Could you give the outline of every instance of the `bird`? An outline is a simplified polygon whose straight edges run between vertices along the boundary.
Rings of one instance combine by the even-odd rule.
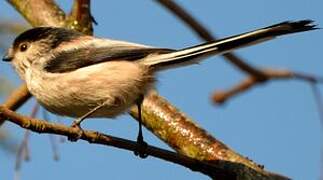
[[[208,57],[227,53],[240,48],[256,44],[273,39],[279,36],[317,29],[312,20],[301,20],[299,21],[287,21],[237,35],[177,50],[169,48],[160,48],[136,43],[90,36],[69,29],[54,27],[38,27],[30,29],[17,36],[12,45],[3,57],[3,61],[11,62],[21,79],[25,81],[29,91],[43,107],[54,114],[76,118],[73,124],[77,126],[86,118],[113,118],[126,112],[133,105],[137,105],[139,114],[139,130],[137,140],[139,144],[145,144],[142,134],[141,123],[141,104],[148,91],[154,88],[157,73],[164,70],[197,64]],[[146,157],[141,151],[140,156]]]

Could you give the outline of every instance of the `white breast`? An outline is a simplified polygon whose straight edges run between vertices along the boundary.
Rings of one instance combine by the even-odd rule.
[[[126,111],[130,106],[134,104],[141,94],[145,94],[147,90],[152,86],[153,80],[152,74],[145,68],[133,62],[123,61],[112,61],[89,66],[75,71],[64,73],[48,73],[44,72],[40,73],[37,69],[31,69],[26,72],[26,79],[27,86],[30,91],[43,106],[50,111],[57,114],[73,117],[78,117],[83,115],[95,107],[102,103],[107,102],[107,105],[92,116],[93,117],[113,117]]]

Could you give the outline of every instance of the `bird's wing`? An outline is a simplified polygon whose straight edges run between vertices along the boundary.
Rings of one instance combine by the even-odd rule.
[[[143,58],[149,55],[156,54],[162,54],[172,52],[175,50],[160,48],[155,48],[147,46],[130,43],[119,41],[110,41],[110,44],[108,43],[99,47],[93,44],[91,45],[84,45],[77,48],[74,47],[60,50],[56,52],[54,56],[50,57],[53,58],[46,64],[44,68],[47,72],[56,73],[60,73],[72,71],[76,70],[80,68],[104,62],[111,61],[135,61]]]

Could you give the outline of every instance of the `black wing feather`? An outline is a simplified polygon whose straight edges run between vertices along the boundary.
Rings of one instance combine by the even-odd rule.
[[[84,67],[104,62],[111,61],[121,61],[119,60],[128,61],[135,61],[143,58],[151,54],[161,54],[173,52],[175,51],[170,49],[154,48],[137,47],[129,46],[115,46],[113,47],[108,47],[98,48],[94,47],[85,49],[86,48],[77,49],[66,51],[59,52],[55,57],[55,58],[47,63],[44,68],[47,72],[54,73],[61,73],[73,71],[78,69]]]

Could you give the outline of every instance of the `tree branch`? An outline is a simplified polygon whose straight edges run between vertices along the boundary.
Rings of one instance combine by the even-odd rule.
[[[25,103],[31,96],[31,95],[28,90],[26,84],[22,84],[21,86],[11,93],[4,103],[2,105],[7,107],[8,108],[12,110],[16,110],[17,109]],[[2,117],[0,117],[0,126],[4,123],[5,119]]]
[[[74,4],[73,5],[72,10],[66,21],[67,23],[67,28],[76,30],[82,32],[86,34],[92,35],[93,31],[92,23],[93,19],[93,18],[90,11],[90,0],[74,0]]]
[[[61,27],[65,26],[65,14],[58,6],[53,0],[30,0],[26,1],[16,0],[7,0],[7,2],[11,4],[14,8],[15,7],[18,12],[25,17],[26,20],[33,26],[50,26]]]
[[[212,98],[214,103],[222,104],[226,102],[229,99],[254,87],[258,85],[263,84],[271,80],[292,80],[294,79],[312,83],[323,83],[323,78],[317,77],[311,75],[294,72],[286,70],[285,70],[264,69],[262,71],[266,77],[266,80],[262,81],[259,81],[258,79],[251,76],[248,77],[237,84],[230,89],[223,91],[217,91],[213,94]]]
[[[310,76],[287,71],[287,70],[283,71],[271,69],[263,70],[256,68],[249,64],[244,60],[233,53],[222,54],[228,61],[244,72],[250,75],[250,76],[232,88],[226,91],[216,91],[212,98],[215,103],[221,104],[231,97],[235,96],[247,90],[256,85],[261,84],[269,80],[278,79],[296,79],[311,82],[319,80],[320,78],[314,76]],[[217,38],[211,34],[211,32],[186,11],[175,2],[167,0],[155,0],[157,2],[179,18],[181,20],[190,28],[202,39],[209,41],[213,41]]]
[[[17,152],[15,166],[15,171],[16,173],[20,171],[22,162],[25,160],[26,161],[30,160],[30,155],[29,146],[29,139],[31,131],[27,129],[26,128],[25,133],[23,139],[20,144]],[[39,103],[35,104],[31,112],[30,116],[31,118],[35,118],[39,110]]]
[[[216,37],[212,35],[210,31],[199,22],[191,15],[179,5],[176,2],[168,0],[156,0],[156,2],[157,2],[168,10],[179,18],[184,23],[196,33],[200,38],[205,40],[206,41],[213,41],[217,39]],[[260,80],[264,80],[266,78],[264,74],[259,70],[251,65],[245,62],[245,60],[244,60],[233,53],[225,53],[227,54],[223,54],[223,55],[228,61],[234,65],[239,69],[244,72],[255,77]]]
[[[147,146],[147,154],[169,162],[179,164],[192,170],[200,172],[209,176],[213,178],[226,179],[243,179],[240,177],[255,179],[253,178],[264,179],[289,179],[279,175],[274,174],[264,171],[258,172],[253,169],[249,168],[248,173],[241,173],[241,168],[244,168],[244,171],[246,171],[246,167],[238,163],[228,162],[220,160],[208,161],[204,161],[198,160],[191,158],[169,151],[151,146]],[[35,132],[60,135],[68,137],[72,137],[78,134],[78,130],[75,128],[62,125],[20,115],[10,110],[3,106],[0,106],[0,116],[7,118],[10,121],[24,128]],[[81,139],[93,144],[98,144],[102,145],[111,146],[125,150],[134,151],[141,147],[140,145],[133,141],[128,140],[104,134],[94,131],[84,130],[84,132],[80,138]],[[227,167],[235,168],[235,172],[233,170]]]

